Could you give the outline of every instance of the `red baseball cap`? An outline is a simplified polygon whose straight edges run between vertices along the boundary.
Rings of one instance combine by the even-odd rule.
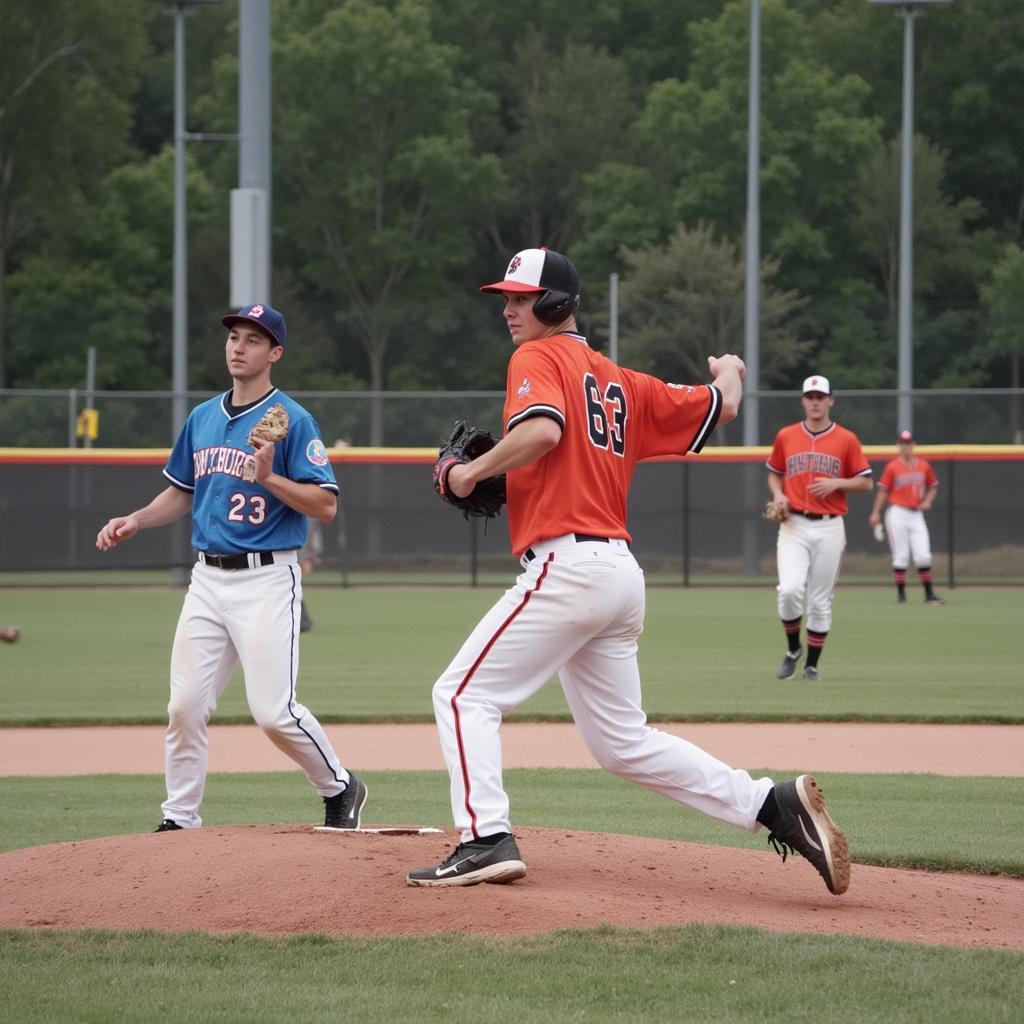
[[[908,430],[902,430],[898,435],[898,442],[913,442],[914,438],[912,433]]]

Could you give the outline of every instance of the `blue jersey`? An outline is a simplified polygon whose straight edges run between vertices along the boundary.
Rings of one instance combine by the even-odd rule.
[[[213,554],[221,554],[298,549],[305,544],[308,527],[307,517],[284,503],[259,484],[243,480],[243,468],[254,451],[247,445],[247,435],[270,405],[280,403],[290,416],[287,437],[275,446],[273,472],[299,483],[314,483],[337,494],[339,489],[315,420],[296,402],[276,389],[260,402],[231,418],[225,405],[231,391],[201,404],[191,412],[172,450],[163,475],[176,487],[193,495],[193,523],[192,544],[197,550]]]

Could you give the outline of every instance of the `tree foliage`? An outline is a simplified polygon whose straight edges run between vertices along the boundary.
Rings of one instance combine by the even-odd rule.
[[[274,0],[273,11],[274,302],[284,308],[297,341],[281,371],[291,387],[501,388],[508,343],[491,303],[476,292],[518,248],[543,243],[567,251],[584,274],[584,325],[601,340],[609,275],[620,275],[623,355],[668,376],[705,377],[704,357],[715,348],[742,351],[742,241],[746,220],[749,0],[537,0],[511,30],[508,12],[484,0]],[[5,14],[0,57],[0,385],[79,386],[87,345],[96,344],[103,387],[141,388],[167,385],[170,359],[172,22],[158,4],[126,4],[119,0],[0,2]],[[903,21],[865,0],[762,0],[761,236],[763,385],[784,387],[812,368],[832,375],[842,387],[895,388]],[[1024,91],[1024,24],[1017,0],[977,0],[933,9],[915,23],[914,333],[916,386],[1003,384],[1021,359],[1013,329],[1015,268],[1024,229],[1023,126],[1013,99]],[[237,148],[227,143],[189,146],[191,328],[197,341],[214,336],[228,296],[227,193],[236,184]],[[237,4],[224,2],[188,18],[189,130],[233,132],[237,124]],[[224,379],[219,348],[195,345],[191,385],[214,388]]]
[[[621,292],[623,344],[621,349],[625,362],[664,379],[689,382],[703,380],[707,372],[706,357],[736,350],[743,335],[745,273],[742,254],[733,242],[717,238],[709,225],[699,224],[691,230],[680,224],[665,245],[625,250],[626,278]],[[778,272],[778,263],[769,259],[761,267],[761,293],[762,387],[785,386],[787,373],[799,362],[807,347],[788,325],[804,301],[796,294],[772,287],[771,280]]]
[[[0,49],[0,312],[0,388],[7,380],[6,336],[7,318],[6,286],[9,273],[51,233],[59,233],[81,199],[95,196],[97,183],[117,164],[131,159],[127,138],[133,112],[129,100],[135,85],[143,53],[143,15],[136,5],[125,6],[116,0],[35,0],[29,4],[4,2]]]

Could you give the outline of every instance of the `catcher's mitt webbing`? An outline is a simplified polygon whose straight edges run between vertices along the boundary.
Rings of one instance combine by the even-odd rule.
[[[467,519],[471,517],[493,518],[497,516],[506,500],[505,475],[500,474],[478,482],[470,493],[464,497],[455,496],[447,486],[448,475],[455,465],[469,463],[489,451],[497,442],[490,433],[471,426],[464,419],[455,423],[449,438],[440,446],[433,474],[434,489],[443,500],[460,510]]]

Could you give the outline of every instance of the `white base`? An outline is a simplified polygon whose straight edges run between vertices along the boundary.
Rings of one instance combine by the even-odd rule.
[[[411,835],[440,834],[444,830],[432,827],[403,826],[381,827],[365,827],[354,829],[341,829],[324,826],[314,826],[313,832],[342,833],[354,833],[392,835]]]

